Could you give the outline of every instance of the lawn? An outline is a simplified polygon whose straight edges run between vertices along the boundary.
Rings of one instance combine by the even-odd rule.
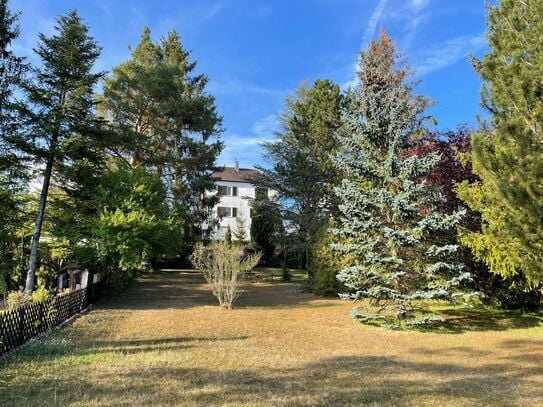
[[[0,370],[0,405],[152,406],[165,405],[228,405],[232,406],[289,405],[311,406],[326,405],[475,405],[532,406],[543,405],[543,324],[540,316],[487,311],[450,313],[450,333],[391,331],[359,324],[347,315],[351,304],[334,299],[324,299],[302,291],[297,283],[281,283],[279,270],[271,281],[268,269],[257,273],[256,282],[248,283],[236,309],[220,310],[199,274],[184,272],[159,272],[147,274],[120,296],[104,300],[93,310],[69,326],[27,346],[5,360]]]

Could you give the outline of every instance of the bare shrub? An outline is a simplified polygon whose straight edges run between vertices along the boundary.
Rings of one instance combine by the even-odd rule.
[[[201,244],[197,245],[191,256],[191,261],[195,268],[200,270],[211,287],[214,295],[218,298],[220,306],[231,310],[234,301],[240,296],[240,285],[246,273],[255,267],[260,260],[262,254],[245,254],[242,247],[235,245],[231,246],[223,242],[214,242],[207,246]]]

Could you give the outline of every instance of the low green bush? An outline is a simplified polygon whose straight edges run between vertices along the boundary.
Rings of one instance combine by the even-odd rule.
[[[31,296],[32,302],[39,302],[44,301],[52,297],[53,296],[53,292],[42,287],[40,287],[34,291]]]
[[[350,265],[351,259],[347,256],[340,256],[332,250],[331,245],[334,241],[334,237],[326,230],[322,230],[317,237],[316,243],[312,249],[311,253],[311,257],[308,263],[308,268],[312,270],[313,279],[311,287],[312,291],[319,295],[330,296],[334,296],[340,293],[344,293],[348,290],[343,284],[338,281],[336,277],[338,272],[342,269]]]

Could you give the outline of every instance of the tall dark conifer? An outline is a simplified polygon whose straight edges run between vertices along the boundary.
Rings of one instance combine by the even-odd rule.
[[[111,76],[106,79],[104,85],[102,111],[104,116],[108,117],[120,136],[116,147],[110,149],[111,154],[132,167],[141,166],[161,176],[166,185],[171,206],[180,216],[180,227],[185,229],[185,242],[192,242],[200,238],[201,226],[210,216],[217,197],[204,193],[214,189],[214,181],[211,177],[217,157],[222,149],[222,144],[218,138],[222,130],[221,126],[222,120],[217,112],[214,98],[206,92],[207,76],[194,74],[196,62],[190,60],[190,53],[183,48],[179,35],[174,30],[159,42],[152,41],[149,28],[145,28],[138,45],[134,48],[131,58],[114,68]]]
[[[89,29],[74,10],[66,15],[59,17],[55,29],[56,33],[50,37],[40,34],[39,43],[35,51],[41,60],[41,67],[31,68],[31,77],[20,85],[25,97],[24,102],[17,105],[17,109],[20,116],[20,127],[18,133],[9,138],[10,145],[35,162],[37,168],[41,168],[42,183],[31,247],[25,290],[29,294],[34,290],[35,274],[38,263],[38,245],[46,211],[49,189],[54,177],[63,173],[64,169],[87,158],[88,146],[94,144],[100,124],[94,113],[95,102],[93,96],[94,87],[103,74],[93,72],[93,66],[101,51],[95,40],[89,34]]]
[[[270,167],[260,167],[262,175],[255,180],[259,187],[276,191],[282,217],[290,231],[287,247],[291,250],[299,253],[307,269],[310,281],[315,271],[311,265],[311,251],[320,230],[326,227],[327,222],[336,210],[332,189],[338,178],[338,173],[331,163],[330,154],[338,146],[334,135],[341,123],[341,110],[343,99],[339,86],[328,80],[316,80],[311,87],[300,86],[293,95],[287,98],[285,110],[279,117],[282,130],[276,134],[276,140],[264,144],[265,157]],[[263,208],[267,211],[271,208]]]
[[[14,181],[22,175],[23,165],[21,158],[11,149],[8,140],[10,136],[17,126],[15,113],[13,105],[13,92],[17,84],[21,79],[27,68],[23,58],[15,55],[12,50],[13,42],[19,35],[19,27],[18,25],[19,13],[12,13],[9,9],[7,0],[0,0],[0,185],[1,189],[3,184],[9,189]]]
[[[14,270],[14,262],[15,252],[19,244],[17,232],[22,223],[21,209],[23,204],[22,195],[26,179],[26,173],[24,163],[21,158],[11,147],[7,139],[16,127],[16,117],[13,107],[13,90],[25,72],[26,66],[23,58],[15,55],[12,50],[13,41],[19,36],[18,13],[12,13],[9,8],[8,0],[0,0],[0,211],[2,218],[0,225],[0,289],[3,288],[4,279]]]
[[[16,56],[12,50],[12,43],[19,35],[19,28],[18,24],[19,14],[10,12],[8,5],[8,0],[0,0],[0,130],[4,133],[11,121],[11,117],[10,100],[14,86],[18,82],[25,70],[24,58]]]

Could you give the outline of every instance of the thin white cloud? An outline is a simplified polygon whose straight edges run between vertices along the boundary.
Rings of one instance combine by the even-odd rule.
[[[109,19],[113,16],[112,10],[111,10],[109,2],[105,2],[97,0],[94,1],[94,6],[101,10],[104,15]]]
[[[382,16],[387,5],[389,0],[379,0],[379,1],[368,21],[366,28],[364,32],[361,48],[365,48],[366,45],[370,42],[374,35],[378,24]],[[355,87],[359,84],[357,72],[358,64],[356,60],[352,66],[351,71],[354,75],[350,79],[344,82],[340,85],[342,89],[346,89],[351,87]],[[419,0],[412,0],[415,1],[421,1]]]
[[[13,12],[21,12],[20,21],[21,30],[20,35],[12,44],[12,48],[20,56],[28,57],[28,61],[36,64],[40,63],[39,57],[35,54],[34,49],[38,44],[38,34],[41,33],[50,36],[55,33],[56,19],[45,17],[42,9],[43,5],[33,0],[28,0],[21,3],[17,3],[11,7]]]
[[[237,159],[242,167],[251,167],[257,164],[261,164],[262,160],[263,150],[261,144],[270,141],[274,140],[274,134],[280,129],[276,114],[271,114],[256,121],[251,128],[252,135],[243,136],[236,133],[226,134],[222,137],[225,147],[218,160],[219,165],[233,165]]]
[[[379,1],[370,18],[368,22],[367,27],[364,33],[363,40],[363,45],[367,44],[370,41],[374,34],[377,26],[387,4],[389,0],[379,0]]]
[[[203,7],[196,8],[191,15],[190,21],[186,21],[192,26],[199,26],[209,22],[215,18],[225,7],[225,3],[221,2],[217,3]]]
[[[430,2],[430,0],[410,0],[409,2],[411,7],[417,10],[420,10],[428,6]]]
[[[341,89],[344,90],[348,89],[349,88],[354,88],[358,86],[359,82],[358,76],[355,73],[355,76],[351,79],[340,84]],[[356,71],[356,67],[355,65],[355,69]]]
[[[221,138],[224,143],[224,148],[218,159],[218,164],[221,165],[232,166],[237,159],[240,163],[240,167],[251,167],[260,163],[263,151],[261,145],[264,142],[269,141],[269,139],[258,136],[242,136],[238,134],[226,134]]]
[[[454,64],[466,57],[470,53],[474,53],[479,51],[485,47],[486,43],[484,36],[481,35],[477,36],[463,36],[447,41],[440,46],[424,52],[416,59],[420,61],[414,68],[418,76],[422,76],[445,68]]]
[[[198,2],[196,6],[177,8],[173,13],[167,14],[167,17],[163,18],[153,25],[153,32],[163,35],[175,28],[181,28],[181,33],[190,33],[191,36],[197,36],[224,10],[227,4],[223,1],[211,3],[212,2]]]
[[[252,125],[251,131],[256,135],[261,138],[266,138],[271,139],[277,131],[279,131],[280,126],[276,114],[271,114],[257,121]]]

